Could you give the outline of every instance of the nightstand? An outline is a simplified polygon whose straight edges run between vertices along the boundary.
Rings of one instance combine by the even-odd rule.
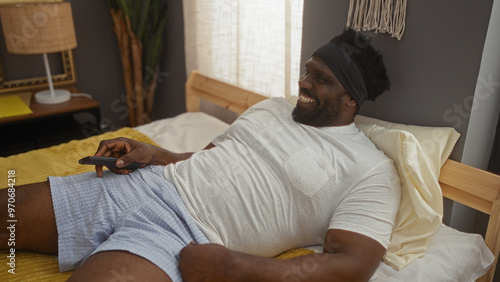
[[[33,98],[30,105],[33,114],[0,119],[0,130],[2,137],[0,141],[0,156],[3,157],[36,149],[47,147],[77,139],[82,139],[101,132],[99,127],[101,119],[100,108],[99,102],[86,97],[74,97],[70,100],[63,103],[52,105],[44,105],[36,103]]]

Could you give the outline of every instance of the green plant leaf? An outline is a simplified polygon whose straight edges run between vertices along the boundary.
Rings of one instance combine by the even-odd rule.
[[[140,11],[138,11],[139,15],[138,20],[138,24],[135,33],[138,39],[142,42],[144,31],[148,17],[149,12],[150,0],[142,0],[141,3]]]
[[[124,19],[129,19],[132,31],[141,43],[143,47],[142,62],[144,78],[144,85],[149,86],[153,77],[145,74],[150,74],[156,70],[164,48],[164,36],[166,24],[168,20],[166,16],[167,5],[165,0],[106,0],[110,9],[119,9],[123,15]]]
[[[128,4],[126,0],[115,0],[115,2],[118,7],[124,16],[126,15],[127,17],[130,13],[129,12]]]

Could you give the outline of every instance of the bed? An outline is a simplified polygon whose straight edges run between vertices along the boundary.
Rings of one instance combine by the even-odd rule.
[[[408,181],[408,196],[406,206],[412,206],[411,212],[402,216],[392,237],[400,237],[395,249],[388,253],[370,281],[493,281],[500,245],[499,210],[500,176],[447,159],[458,136],[454,129],[402,125],[359,116],[355,122],[374,143],[398,164],[402,182]],[[99,140],[123,136],[164,147],[175,152],[194,151],[201,150],[218,134],[224,131],[229,125],[214,117],[200,111],[200,101],[204,100],[240,114],[247,108],[267,98],[246,90],[203,76],[195,71],[190,75],[186,84],[186,113],[177,116],[134,128],[125,128],[84,139],[0,159],[0,183],[7,183],[7,171],[15,170],[16,184],[20,185],[45,180],[48,175],[68,175],[90,171],[92,167],[79,165],[77,161],[81,156],[93,155]],[[72,272],[59,273],[56,257],[45,255],[16,251],[14,264],[0,263],[0,281],[65,281]],[[441,224],[442,197],[448,198],[490,215],[485,237],[461,232]],[[281,254],[278,258],[282,259],[320,251],[322,246],[308,246]],[[65,156],[57,163],[52,161],[57,156]],[[314,268],[310,265],[304,264],[305,272]],[[4,250],[0,255],[5,258],[11,254]],[[417,157],[415,161],[406,155],[410,153]],[[409,241],[408,230],[414,233]],[[418,187],[420,180],[425,189]],[[435,184],[436,188],[426,182]]]

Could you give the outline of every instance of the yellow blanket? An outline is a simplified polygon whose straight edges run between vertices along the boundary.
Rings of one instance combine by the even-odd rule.
[[[155,144],[152,140],[136,130],[129,128],[123,128],[117,131],[95,136],[82,140],[78,140],[63,144],[43,149],[36,150],[4,158],[0,158],[0,188],[6,188],[8,181],[8,170],[15,170],[15,176],[16,186],[37,182],[44,181],[50,176],[64,176],[78,174],[94,170],[92,166],[86,166],[78,164],[78,160],[83,157],[93,155],[100,141],[104,139],[109,139],[122,136],[151,144]],[[6,262],[10,253],[3,250],[0,254],[1,259],[0,268],[0,281],[66,281],[72,272],[60,273],[56,257],[51,256],[18,251],[15,252],[15,274],[8,272],[11,268]],[[280,256],[279,258],[287,258],[312,253],[312,251],[304,249],[296,249]]]

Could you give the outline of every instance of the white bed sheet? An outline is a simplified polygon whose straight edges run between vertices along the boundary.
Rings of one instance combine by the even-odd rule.
[[[370,281],[420,281],[424,282],[431,281],[473,281],[485,274],[494,260],[494,256],[485,244],[480,235],[464,233],[443,225],[431,240],[427,252],[423,257],[418,259],[402,270],[398,271],[382,262],[381,263]],[[134,128],[149,137],[159,145],[174,152],[188,152],[199,151],[211,142],[213,138],[224,131],[229,125],[212,116],[201,112],[195,113],[185,113],[172,118],[163,119]],[[310,247],[316,251],[321,252],[321,246]]]

